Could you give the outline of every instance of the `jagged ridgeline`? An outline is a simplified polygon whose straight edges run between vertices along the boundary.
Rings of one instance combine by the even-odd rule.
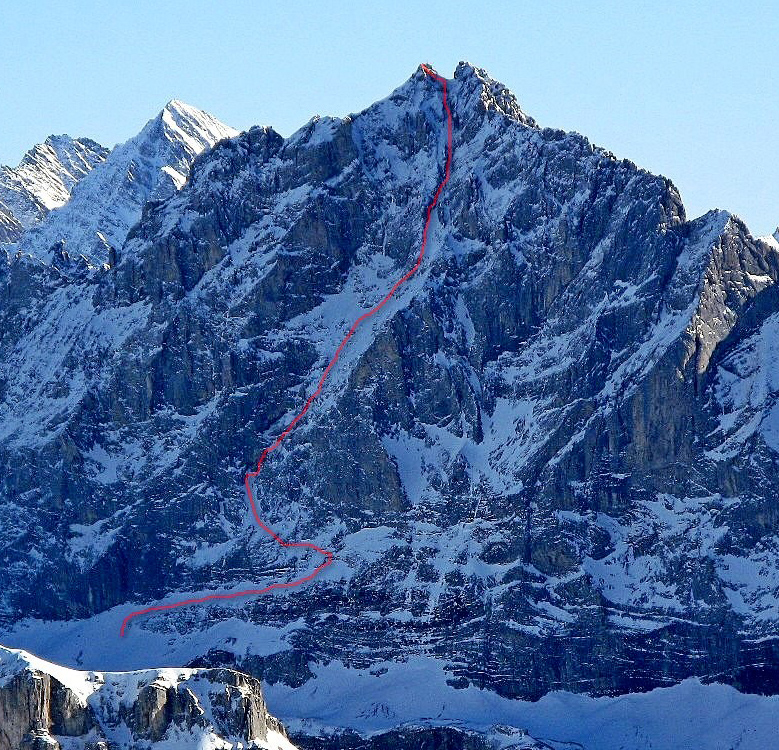
[[[50,137],[27,152],[16,169],[0,165],[0,243],[6,244],[18,240],[24,231],[37,223],[53,209],[60,207],[67,202],[76,183],[106,158],[109,150],[87,138],[74,139],[64,135]]]
[[[418,274],[349,343],[316,406],[267,463],[254,489],[262,518],[285,539],[310,541],[335,552],[335,563],[303,590],[153,615],[134,621],[120,644],[118,626],[130,610],[180,598],[299,578],[320,561],[280,547],[253,524],[243,491],[243,474],[299,409],[346,330],[415,261],[428,200],[442,176],[446,139],[439,89],[420,70],[383,101],[347,118],[315,118],[287,139],[265,126],[240,134],[191,115],[209,135],[174,163],[163,149],[195,136],[167,133],[164,113],[127,146],[116,148],[75,185],[70,201],[17,238],[0,270],[0,557],[0,642],[34,649],[51,658],[115,669],[171,662],[238,666],[279,686],[329,685],[327,665],[380,671],[400,659],[419,659],[456,687],[479,686],[509,697],[536,698],[554,689],[612,694],[674,684],[693,674],[748,690],[776,691],[778,425],[776,405],[779,252],[776,243],[753,238],[740,219],[719,210],[689,221],[674,184],[594,146],[581,135],[539,127],[510,92],[480,69],[461,63],[447,89],[455,125],[453,172],[431,224],[426,261]]]

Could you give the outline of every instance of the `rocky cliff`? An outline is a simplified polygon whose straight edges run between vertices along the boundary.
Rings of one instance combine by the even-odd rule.
[[[216,144],[195,159],[186,185],[162,200],[149,202],[108,266],[100,267],[31,251],[0,266],[0,561],[0,616],[6,643],[44,645],[65,662],[139,667],[153,659],[212,666],[236,665],[274,684],[281,697],[294,686],[342,692],[358,674],[378,679],[401,660],[429,659],[452,690],[484,689],[510,698],[538,698],[556,689],[610,695],[672,685],[694,675],[750,691],[777,692],[778,477],[774,402],[777,246],[752,237],[740,219],[720,210],[689,221],[674,184],[594,146],[583,136],[538,126],[505,87],[465,62],[447,85],[454,121],[453,171],[430,230],[427,258],[419,274],[352,339],[308,419],[270,459],[254,489],[262,516],[284,539],[312,541],[335,552],[335,563],[307,587],[255,599],[159,613],[133,623],[120,647],[93,638],[142,606],[299,578],[320,561],[272,542],[251,520],[242,489],[243,473],[300,408],[344,332],[414,262],[429,197],[441,178],[445,145],[440,89],[420,70],[386,99],[348,118],[315,118],[289,138],[260,126]]]
[[[279,722],[268,714],[259,681],[228,669],[204,670],[170,669],[125,673],[83,672],[62,668],[23,652],[0,647],[0,750],[56,750],[60,748],[91,750],[132,749],[148,747],[263,748],[270,750],[294,750]]]

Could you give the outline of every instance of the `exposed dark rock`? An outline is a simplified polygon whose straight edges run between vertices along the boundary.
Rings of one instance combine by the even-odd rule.
[[[228,741],[223,747],[235,747],[238,741],[252,746],[268,741],[271,730],[285,737],[285,730],[279,721],[268,714],[260,684],[256,679],[228,669],[183,670],[174,677],[171,670],[128,673],[91,673],[67,671],[69,681],[82,687],[81,695],[47,672],[54,669],[61,676],[64,670],[23,653],[0,648],[0,750],[52,750],[61,746],[56,738],[70,738],[68,747],[101,748],[131,749],[175,737],[195,743],[203,739]]]
[[[305,750],[495,750],[500,747],[510,747],[519,750],[551,750],[552,746],[530,737],[525,731],[507,727],[495,727],[490,735],[479,734],[454,727],[411,727],[376,734],[366,737],[353,732],[341,732],[328,736],[310,736],[303,734],[294,734],[291,738],[297,746]]]

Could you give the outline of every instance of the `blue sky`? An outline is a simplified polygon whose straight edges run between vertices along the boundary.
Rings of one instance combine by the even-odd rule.
[[[680,189],[690,217],[714,207],[727,208],[745,219],[755,234],[767,234],[779,224],[779,11],[774,1],[688,2],[513,1],[326,2],[136,0],[126,3],[91,0],[26,3],[0,0],[0,163],[16,164],[26,148],[53,132],[90,136],[110,146],[131,136],[172,97],[206,109],[237,128],[269,123],[286,136],[316,114],[343,115],[363,108],[409,78],[420,61],[429,61],[448,77],[464,58],[484,68],[514,91],[524,109],[543,125],[581,131],[596,143],[672,179]]]

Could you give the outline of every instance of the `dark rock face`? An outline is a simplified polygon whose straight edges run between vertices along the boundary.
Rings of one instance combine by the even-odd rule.
[[[236,664],[271,682],[305,683],[316,664],[336,659],[358,668],[413,652],[437,656],[457,681],[532,699],[556,689],[612,694],[670,684],[694,674],[730,682],[743,689],[775,692],[776,631],[778,442],[773,425],[779,255],[771,244],[753,239],[738,218],[718,211],[688,222],[674,185],[600,149],[578,135],[538,127],[499,84],[464,63],[449,86],[455,128],[453,172],[431,227],[428,255],[419,274],[353,338],[307,420],[272,457],[254,487],[262,517],[287,540],[309,539],[336,552],[334,567],[306,588],[246,602],[243,609],[215,606],[158,614],[131,627],[190,634],[231,616],[281,629],[300,624],[275,655],[217,642],[192,654],[195,664]],[[417,254],[427,201],[441,177],[445,144],[439,88],[419,71],[387,99],[345,120],[315,119],[288,140],[263,127],[222,142],[196,159],[187,186],[166,201],[149,202],[109,270],[17,259],[1,268],[0,471],[0,614],[10,630],[20,618],[90,618],[126,602],[153,603],[176,591],[216,591],[299,577],[319,562],[281,549],[251,524],[242,490],[242,474],[296,413],[349,325],[403,274]]]
[[[92,710],[81,702],[70,690],[48,674],[31,671],[21,671],[0,688],[0,749],[5,750],[16,750],[20,747],[36,750],[40,748],[59,748],[59,744],[51,735],[79,737],[87,734],[97,726]]]
[[[496,750],[500,747],[510,747],[519,750],[551,750],[551,746],[531,737],[524,731],[506,727],[494,727],[492,735],[488,736],[451,727],[411,727],[364,737],[355,733],[346,732],[322,737],[313,737],[305,735],[294,735],[292,738],[296,745],[304,750]]]
[[[121,705],[117,717],[118,723],[127,726],[136,738],[156,742],[164,739],[171,729],[188,730],[198,727],[207,730],[212,719],[216,725],[215,729],[226,736],[238,736],[245,740],[267,738],[269,719],[258,681],[240,673],[225,669],[212,670],[198,679],[205,679],[211,685],[218,686],[219,690],[211,695],[208,716],[191,683],[171,685],[158,682],[152,682],[143,686],[132,705]],[[278,726],[271,720],[272,728]]]

